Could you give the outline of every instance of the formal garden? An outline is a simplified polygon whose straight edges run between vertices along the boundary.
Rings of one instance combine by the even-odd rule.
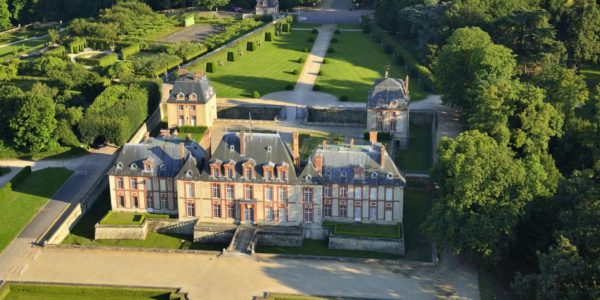
[[[167,300],[181,300],[185,299],[183,294],[180,294],[176,289],[154,288],[140,288],[111,286],[89,285],[61,284],[45,283],[7,282],[0,287],[0,299],[7,300],[40,299],[38,300],[97,300],[104,299],[127,300],[147,300],[154,299],[158,300],[162,299]]]
[[[0,189],[0,224],[10,224],[10,226],[0,226],[0,252],[9,245],[12,240],[19,234],[62,185],[72,173],[72,172],[63,168],[48,168],[33,172],[29,166],[21,170],[12,180]]]

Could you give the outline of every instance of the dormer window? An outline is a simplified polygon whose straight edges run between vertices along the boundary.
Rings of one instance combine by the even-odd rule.
[[[377,105],[379,106],[383,106],[384,104],[384,103],[383,99],[379,99],[378,101],[377,99]]]
[[[398,101],[394,100],[390,102],[390,106],[397,106],[398,105]]]
[[[211,172],[212,176],[216,178],[220,177],[221,173],[220,175],[220,166],[215,164],[211,168]]]
[[[345,171],[341,171],[340,176],[341,176],[341,180],[344,181],[346,181],[347,176],[347,172]]]
[[[186,177],[188,177],[188,178],[192,177],[192,171],[191,170],[187,170],[186,173]]]
[[[265,167],[264,170],[264,179],[268,181],[272,180],[273,178],[273,169],[269,167]]]
[[[393,179],[393,174],[391,173],[387,173],[387,179]]]
[[[230,162],[224,165],[224,169],[225,175],[228,179],[234,179],[235,177],[234,169],[235,167],[235,163],[234,161],[230,161]]]
[[[305,177],[305,181],[308,182],[310,182],[312,180],[312,176],[310,175],[306,175]]]
[[[362,180],[364,175],[364,170],[360,167],[358,167],[354,169],[354,179],[357,180]]]
[[[377,178],[377,174],[378,173],[375,172],[371,173],[371,178]]]
[[[116,165],[117,170],[118,169],[122,169],[123,167],[123,163],[122,162],[118,162]]]
[[[181,91],[179,94],[178,92],[176,99],[180,101],[186,100],[185,99],[185,93],[184,95]]]
[[[144,169],[145,172],[152,172],[152,161],[151,159],[147,159],[143,161]]]
[[[189,96],[189,100],[194,101],[198,100],[197,99],[197,94],[195,93],[191,93]]]
[[[287,170],[280,170],[279,173],[279,179],[283,181],[286,181],[287,179]]]
[[[230,145],[229,148],[229,150],[233,152],[234,150],[235,152],[235,146],[234,145]]]
[[[244,168],[244,172],[246,179],[250,180],[253,176],[253,172],[252,167],[248,167],[250,166]]]
[[[131,169],[133,170],[137,170],[137,165],[134,163],[133,162],[130,166]]]
[[[267,152],[269,152],[269,154],[272,150],[272,147],[271,146],[267,146],[266,150],[267,148]]]

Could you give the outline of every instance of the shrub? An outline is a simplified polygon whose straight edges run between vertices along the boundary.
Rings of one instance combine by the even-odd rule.
[[[295,84],[288,83],[285,88],[287,90],[293,90],[295,86],[293,85]]]
[[[324,72],[321,70],[319,70],[318,75],[320,76],[324,75]]]
[[[305,62],[305,58],[303,57],[299,57],[301,58],[298,58],[297,62],[300,63],[304,63]]]
[[[309,52],[309,48],[305,46],[303,49],[303,52]]]
[[[340,41],[338,39],[334,37],[334,38],[331,39],[331,42],[333,43],[337,43]]]
[[[246,50],[249,51],[255,51],[256,49],[256,43],[254,41],[251,41],[247,42]]]
[[[321,89],[320,85],[316,84],[314,84],[313,87],[313,91],[320,91]]]
[[[269,31],[270,32],[265,32],[265,35],[264,40],[267,42],[271,42],[273,38],[272,37],[273,33]]]
[[[85,48],[87,44],[85,39],[76,37],[76,38],[73,39],[67,42],[67,46],[69,53],[77,53],[82,52]]]
[[[338,29],[337,29],[333,32],[336,34],[341,34],[341,31]]]
[[[214,73],[215,71],[215,67],[213,62],[207,62],[206,65],[206,72],[210,73]]]
[[[334,48],[331,48],[331,47],[327,49],[327,53],[334,53],[335,52]]]
[[[260,98],[261,95],[260,94],[258,91],[253,91],[252,94],[252,98],[256,98],[254,99]]]
[[[127,47],[121,49],[121,58],[125,60],[126,59],[131,56],[139,52],[140,52],[140,45],[138,44],[134,44]]]
[[[349,101],[349,100],[348,96],[344,95],[342,96],[340,96],[339,100],[345,102]]]
[[[183,61],[188,61],[206,52],[207,50],[206,46],[198,43],[194,43],[187,41],[180,42],[167,46],[166,49],[167,53],[171,55],[175,55],[179,56]]]
[[[227,54],[227,61],[234,62],[235,60],[235,53],[232,51],[228,51]]]
[[[295,69],[293,70],[292,71],[293,76],[294,75],[298,75],[300,73],[299,69]]]
[[[58,47],[48,50],[44,52],[44,55],[51,56],[66,57],[67,53],[66,48],[63,46],[58,46]]]
[[[178,130],[179,133],[193,133],[202,134],[206,132],[207,128],[208,127],[202,126],[179,126],[177,130]]]
[[[311,36],[311,38],[310,36],[307,40],[307,42],[309,42],[311,43],[315,41],[315,38]]]
[[[323,57],[322,64],[326,64],[327,63],[327,59],[325,58],[324,59]]]
[[[290,32],[291,30],[291,25],[288,23],[284,23],[283,25],[282,23],[281,31],[284,32]]]
[[[98,66],[103,67],[105,67],[113,64],[118,61],[118,55],[115,53],[111,53],[98,58]]]
[[[318,34],[319,33],[318,29],[314,28],[311,30],[312,35],[313,34]]]

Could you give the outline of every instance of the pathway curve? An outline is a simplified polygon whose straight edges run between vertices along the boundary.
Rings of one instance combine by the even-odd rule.
[[[31,40],[43,39],[44,38],[48,37],[48,34],[45,34],[45,35],[33,37],[28,38],[19,40],[12,42],[0,45],[0,48],[2,48],[18,44]],[[61,28],[60,30],[59,28],[59,32],[66,30],[65,28]]]

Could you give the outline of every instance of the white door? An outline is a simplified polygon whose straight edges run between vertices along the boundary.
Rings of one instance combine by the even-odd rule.
[[[389,209],[385,211],[385,221],[392,221],[392,210],[389,210]]]
[[[361,207],[355,207],[354,210],[354,221],[360,222],[361,220]]]
[[[377,207],[370,207],[370,211],[369,220],[371,221],[375,221],[377,218]]]

